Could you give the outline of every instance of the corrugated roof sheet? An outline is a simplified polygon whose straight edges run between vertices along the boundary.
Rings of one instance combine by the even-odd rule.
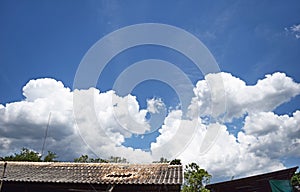
[[[270,185],[269,184],[269,180],[290,180],[293,175],[297,169],[299,167],[293,167],[293,168],[262,174],[243,178],[230,181],[223,182],[211,184],[210,184],[205,187],[213,192],[254,192],[252,191],[259,192],[267,192],[271,191]]]
[[[7,162],[5,174],[3,181],[33,182],[44,182],[67,183],[80,183],[103,184],[182,184],[182,165],[156,164],[122,164],[100,163],[77,163],[55,162]],[[0,164],[0,172],[2,176],[4,166],[3,160]]]

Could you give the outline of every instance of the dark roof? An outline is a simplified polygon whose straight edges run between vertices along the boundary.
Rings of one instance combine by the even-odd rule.
[[[79,183],[102,184],[168,184],[175,184],[179,185],[182,184],[182,165],[156,164],[123,164],[101,163],[77,163],[55,162],[7,162],[4,180],[2,181],[7,182],[42,182],[53,183],[51,182],[60,183]],[[3,160],[0,164],[0,172],[2,176],[4,166]]]
[[[209,189],[214,192],[220,192],[218,191],[227,192],[251,192],[249,191],[254,192],[252,191],[259,192],[266,192],[271,191],[269,184],[269,180],[290,180],[293,175],[296,171],[298,167],[294,167],[288,169],[272,172],[254,176],[238,179],[230,181],[223,182],[207,185],[206,188]]]

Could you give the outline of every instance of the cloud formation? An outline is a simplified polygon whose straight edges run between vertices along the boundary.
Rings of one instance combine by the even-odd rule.
[[[161,112],[160,111],[165,109],[165,105],[161,98],[150,98],[152,99],[148,99],[147,102],[147,111],[154,114],[157,113]]]
[[[295,96],[300,94],[300,84],[295,82],[283,73],[275,73],[271,75],[266,75],[264,79],[258,80],[255,85],[248,85],[240,79],[224,72],[216,74],[208,74],[204,80],[199,81],[194,89],[195,96],[192,100],[190,108],[190,119],[182,119],[181,111],[172,111],[166,118],[164,124],[160,130],[161,135],[156,139],[156,143],[152,143],[151,150],[159,147],[172,139],[174,148],[180,148],[180,146],[185,146],[179,157],[185,163],[195,161],[208,170],[216,177],[220,176],[237,177],[247,174],[255,174],[284,168],[282,158],[299,158],[300,140],[299,111],[294,112],[293,116],[284,115],[280,116],[272,112],[280,105],[291,100]],[[211,104],[220,102],[220,97],[215,97],[210,92],[211,87],[213,82],[217,84],[213,79],[218,79],[221,75],[224,82],[218,83],[224,86],[222,95],[226,95],[226,112],[222,113],[212,114],[212,112],[223,112],[217,108],[213,110],[210,108],[219,106]],[[225,124],[244,117],[244,126],[239,129],[235,135],[229,133],[229,129]],[[183,139],[179,140],[171,137],[177,134],[181,135],[184,134],[190,139],[188,143]],[[167,157],[173,157],[177,151],[172,154],[172,150],[168,149],[160,154],[170,155]],[[199,116],[193,115],[195,110],[199,110]],[[195,130],[191,131],[191,126],[196,126]],[[216,119],[211,117],[213,116],[220,116]],[[178,129],[185,130],[178,133]]]
[[[101,155],[102,158],[106,158],[111,155],[118,156],[123,154],[130,157],[138,161],[143,157],[148,160],[146,155],[141,155],[142,151],[123,147],[121,144],[126,137],[130,137],[134,131],[142,133],[150,128],[145,119],[146,110],[140,110],[135,97],[130,95],[123,97],[119,97],[112,91],[101,93],[97,89],[93,88],[86,90],[76,90],[72,92],[59,81],[52,79],[46,78],[44,79],[30,80],[23,88],[23,94],[26,98],[22,101],[7,104],[0,109],[0,130],[2,151],[2,155],[17,151],[23,147],[31,148],[37,151],[41,151],[44,136],[48,121],[48,118],[51,112],[50,127],[46,144],[48,150],[55,151],[62,159],[69,160],[84,153],[91,153],[90,148],[97,154]],[[76,102],[80,107],[80,111],[76,113],[76,119],[74,118],[73,103],[73,99],[77,99]],[[90,95],[92,97],[94,106],[90,106]],[[126,129],[133,126],[133,129]],[[91,118],[96,115],[96,119]],[[81,139],[84,138],[85,142]]]
[[[231,121],[235,118],[239,118],[248,113],[255,113],[263,111],[271,111],[282,104],[289,101],[292,98],[300,93],[300,85],[296,83],[289,77],[288,77],[283,73],[275,73],[271,75],[266,75],[264,79],[260,80],[259,79],[255,85],[248,85],[242,80],[227,73],[222,72],[217,74],[209,74],[204,78],[209,79],[217,79],[219,75],[222,77],[224,88],[226,100],[226,111],[224,115],[224,121]],[[218,103],[224,101],[217,97],[211,97],[210,88],[211,85],[207,83],[207,80],[200,80],[196,85],[194,92],[196,96],[193,100],[192,107],[190,108],[197,106],[202,116],[211,115],[212,109],[212,102]],[[217,111],[223,111],[221,110],[214,110]]]
[[[285,31],[292,33],[297,39],[300,39],[300,24],[296,24],[298,25],[294,25],[288,28],[285,28]]]
[[[188,115],[184,115],[181,109],[171,109],[163,120],[163,124],[158,131],[160,135],[151,143],[150,152],[123,146],[125,140],[135,134],[144,134],[152,130],[153,122],[146,118],[148,112],[153,115],[160,113],[161,108],[165,110],[165,105],[161,98],[149,99],[147,109],[141,109],[136,97],[130,94],[123,97],[118,96],[114,91],[102,92],[95,88],[91,88],[87,90],[71,90],[64,86],[62,82],[49,78],[30,80],[23,88],[24,100],[0,105],[0,156],[8,155],[25,146],[40,152],[50,112],[51,113],[49,134],[46,143],[46,149],[56,152],[62,160],[70,160],[83,154],[98,154],[102,159],[111,156],[122,156],[133,162],[150,162],[158,159],[162,156],[168,158],[180,158],[185,163],[195,161],[215,176],[228,177],[259,173],[284,168],[282,158],[300,158],[300,110],[295,111],[292,116],[274,114],[274,109],[300,94],[300,84],[295,82],[283,73],[276,73],[266,76],[254,85],[248,85],[242,80],[228,73],[209,74],[194,87],[194,96],[189,107]],[[225,124],[239,118],[244,118],[244,125],[237,130],[233,135]],[[211,86],[217,85],[221,76],[222,82],[222,93],[211,93]],[[223,100],[220,95],[226,96],[226,112],[217,103]]]

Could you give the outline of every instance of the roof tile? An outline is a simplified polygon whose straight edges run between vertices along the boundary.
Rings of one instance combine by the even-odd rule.
[[[182,184],[182,165],[157,164],[123,164],[101,163],[77,163],[55,162],[7,162],[7,164],[4,181],[36,182],[48,182],[71,183],[86,183],[109,184]],[[0,172],[3,173],[4,162],[0,162]]]

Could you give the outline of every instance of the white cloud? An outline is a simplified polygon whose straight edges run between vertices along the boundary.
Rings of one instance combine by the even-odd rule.
[[[296,24],[298,25],[294,25],[288,28],[285,28],[285,31],[290,32],[295,35],[296,38],[299,39],[300,39],[300,24]]]
[[[256,85],[248,85],[242,80],[227,73],[209,74],[203,80],[199,81],[194,89],[195,96],[191,102],[189,116],[185,116],[183,111],[179,109],[170,110],[164,119],[155,142],[151,143],[151,151],[147,152],[122,145],[126,138],[130,138],[134,134],[142,134],[151,131],[153,124],[146,117],[147,113],[155,114],[166,107],[161,99],[148,99],[147,104],[147,109],[141,109],[137,100],[134,96],[130,95],[123,97],[116,95],[114,91],[102,92],[94,88],[72,91],[60,82],[53,79],[39,79],[29,81],[23,88],[24,100],[17,102],[0,105],[0,155],[7,155],[18,151],[22,147],[28,147],[40,152],[49,115],[51,111],[50,127],[46,144],[46,150],[56,151],[62,160],[69,160],[82,154],[92,154],[90,150],[104,158],[111,156],[122,156],[133,162],[150,162],[163,156],[169,159],[180,158],[185,163],[195,161],[205,168],[216,177],[224,177],[239,176],[264,172],[284,168],[281,158],[299,158],[300,150],[300,111],[294,112],[292,116],[274,114],[274,109],[294,97],[300,94],[300,84],[296,83],[283,73],[275,73],[257,81]],[[236,135],[230,134],[224,123],[245,116],[244,126]],[[224,117],[216,121],[209,121],[210,115]],[[224,111],[222,101],[226,95],[226,115],[222,116]],[[222,83],[218,84],[221,76]]]
[[[290,29],[294,32],[300,32],[300,24],[296,25],[293,25]]]
[[[152,151],[156,152],[156,148],[159,148],[160,152],[161,153],[154,153],[156,160],[160,155],[169,158],[174,158],[174,155],[178,155],[177,158],[181,159],[184,164],[192,162],[197,162],[202,167],[206,169],[211,173],[212,173],[214,178],[220,177],[229,179],[232,176],[238,177],[246,175],[272,171],[284,168],[284,165],[279,160],[266,156],[259,156],[253,151],[249,149],[247,145],[238,141],[236,137],[228,133],[226,126],[217,123],[208,125],[201,124],[201,119],[198,120],[195,131],[191,131],[193,126],[196,126],[192,120],[181,120],[181,111],[173,111],[166,119],[165,123],[160,131],[161,135],[157,138],[156,143],[152,143],[151,147]],[[213,141],[213,143],[208,150],[203,153],[200,151],[201,145],[205,145],[205,137],[207,137],[208,130],[212,128],[218,130],[217,136]],[[179,134],[180,137],[184,137],[189,140],[177,139]],[[172,145],[167,145],[165,144],[172,141]],[[179,128],[185,131],[179,131]]]
[[[151,150],[155,160],[161,157],[165,157],[169,159],[174,159],[181,152],[186,148],[197,127],[197,122],[192,120],[188,120],[182,119],[182,110],[175,110],[171,111],[165,119],[164,123],[159,131],[161,135],[156,138],[156,142],[151,143]]]
[[[277,115],[272,112],[262,112],[248,116],[246,117],[245,121],[244,132],[239,132],[238,139],[240,143],[246,146],[248,150],[254,152],[258,156],[266,156],[274,159],[282,157],[300,157],[300,111],[295,111],[291,117],[287,115]]]
[[[187,125],[179,127],[183,130],[187,128],[192,129],[191,127],[196,125],[190,120],[183,120],[179,123],[179,115],[172,114],[166,119],[167,121],[161,130],[161,134],[157,139],[157,143],[152,143],[151,148],[154,151],[156,147],[163,151],[158,155],[164,155],[164,157],[170,158],[174,157],[174,154],[178,155],[177,158],[181,159],[184,164],[187,164],[191,162],[197,162],[202,167],[206,169],[211,173],[216,180],[219,177],[228,179],[232,176],[238,177],[247,175],[261,173],[281,169],[285,167],[279,160],[270,158],[267,156],[259,156],[245,145],[240,143],[235,136],[230,134],[227,130],[226,126],[217,123],[208,125],[201,124],[201,120],[199,118],[196,127],[195,132],[182,131],[177,134],[177,129],[179,124]],[[213,141],[212,145],[210,145],[208,150],[204,153],[200,151],[201,145],[205,145],[205,139],[210,128],[217,129],[217,136]],[[174,139],[174,134],[180,135],[184,134],[189,141]],[[161,147],[170,140],[173,141],[171,148]],[[184,150],[178,152],[173,149],[183,149],[182,146],[184,146]]]
[[[264,79],[260,80],[254,85],[246,85],[246,83],[240,79],[235,77],[228,73],[223,73],[216,74],[208,74],[206,78],[220,78],[217,76],[221,75],[223,80],[224,88],[224,93],[218,93],[222,95],[226,95],[226,113],[224,119],[226,121],[230,121],[234,118],[238,118],[241,117],[247,113],[254,113],[264,111],[271,111],[282,104],[289,101],[292,98],[300,93],[300,84],[295,83],[290,77],[288,77],[283,73],[275,73],[271,75],[266,75]],[[206,79],[198,82],[194,90],[196,97],[193,101],[191,109],[195,108],[195,104],[197,103],[200,111],[200,115],[211,115],[212,111],[212,106],[217,107],[219,106],[211,104],[214,102],[219,103],[224,101],[217,97],[211,97],[210,88],[208,83],[206,83]],[[217,115],[223,115],[218,113]]]
[[[226,129],[225,125],[216,124],[216,126],[219,126],[219,134],[212,147],[207,153],[203,154],[196,153],[199,148],[199,140],[201,141],[205,135],[206,129],[202,129],[202,132],[198,132],[197,136],[194,138],[189,147],[189,151],[185,151],[182,155],[184,157],[188,157],[187,162],[194,161],[199,163],[203,167],[210,171],[216,177],[225,177],[229,178],[232,176],[238,177],[242,175],[268,171],[271,169],[279,169],[284,167],[280,162],[270,158],[266,157],[260,157],[249,151],[242,145],[238,142],[236,140],[235,136],[231,135]]]
[[[271,111],[300,93],[300,85],[282,73],[275,73],[271,75],[267,75],[264,79],[260,80],[254,85],[248,85],[240,79],[235,77],[228,73],[222,73],[218,74],[210,74],[205,78],[210,80],[210,84],[203,80],[198,82],[194,90],[195,94],[189,109],[192,111],[198,109],[201,118],[197,119],[198,123],[191,123],[196,121],[195,116],[191,115],[192,119],[182,119],[182,113],[180,110],[171,112],[166,118],[164,124],[160,130],[161,135],[157,138],[156,142],[151,144],[151,149],[159,148],[166,157],[173,157],[176,152],[180,152],[179,158],[185,163],[195,161],[210,172],[216,177],[221,176],[229,178],[232,176],[236,177],[272,171],[284,168],[281,158],[298,157],[300,148],[299,113],[297,110],[292,117],[286,115],[282,116],[278,116]],[[211,106],[218,107],[218,105],[212,105],[212,101],[218,103],[220,98],[215,96],[210,91],[212,85],[216,85],[217,81],[214,78],[218,79],[221,74],[223,78],[224,92],[220,95],[226,95],[226,116],[218,123],[214,123],[206,120],[205,118],[210,116],[212,112]],[[244,128],[237,133],[238,137],[229,133],[226,126],[221,122],[230,120],[241,117],[246,114],[245,124]],[[173,141],[173,149],[168,148],[164,149],[162,146],[169,141]],[[188,140],[188,145],[185,139],[175,139],[177,135],[185,136]],[[186,150],[180,151],[173,150],[181,146],[184,146]],[[200,150],[202,146],[209,147],[207,151]],[[215,113],[223,110],[214,109]],[[192,126],[196,127],[194,133]],[[187,130],[186,131],[178,131],[178,129]],[[212,145],[207,143],[207,141],[212,142]]]
[[[30,80],[23,88],[23,94],[26,98],[26,101],[35,101],[36,99],[51,98],[58,98],[65,95],[70,93],[70,89],[69,88],[65,88],[62,82],[61,81],[57,81],[53,79],[49,78],[44,78],[42,79],[34,80]]]
[[[0,108],[0,144],[2,155],[15,152],[23,147],[28,147],[41,152],[41,148],[50,112],[51,112],[50,126],[46,146],[46,150],[50,150],[56,152],[63,159],[71,160],[75,157],[85,153],[90,153],[89,146],[93,149],[95,153],[101,155],[101,157],[106,158],[112,155],[118,156],[123,155],[137,161],[144,159],[149,161],[150,155],[144,152],[121,146],[125,138],[136,132],[143,133],[150,128],[145,119],[147,111],[139,109],[139,105],[134,96],[119,97],[112,91],[101,93],[96,89],[92,88],[88,90],[76,90],[72,93],[69,88],[65,88],[62,82],[52,79],[47,78],[29,81],[23,88],[23,94],[26,100],[7,104]],[[73,98],[80,107],[76,114],[76,123],[73,112]],[[86,143],[84,143],[81,137],[85,139]]]
[[[165,105],[162,100],[161,98],[151,98],[153,99],[148,99],[147,102],[147,111],[151,113],[159,113],[160,111],[165,109]]]

